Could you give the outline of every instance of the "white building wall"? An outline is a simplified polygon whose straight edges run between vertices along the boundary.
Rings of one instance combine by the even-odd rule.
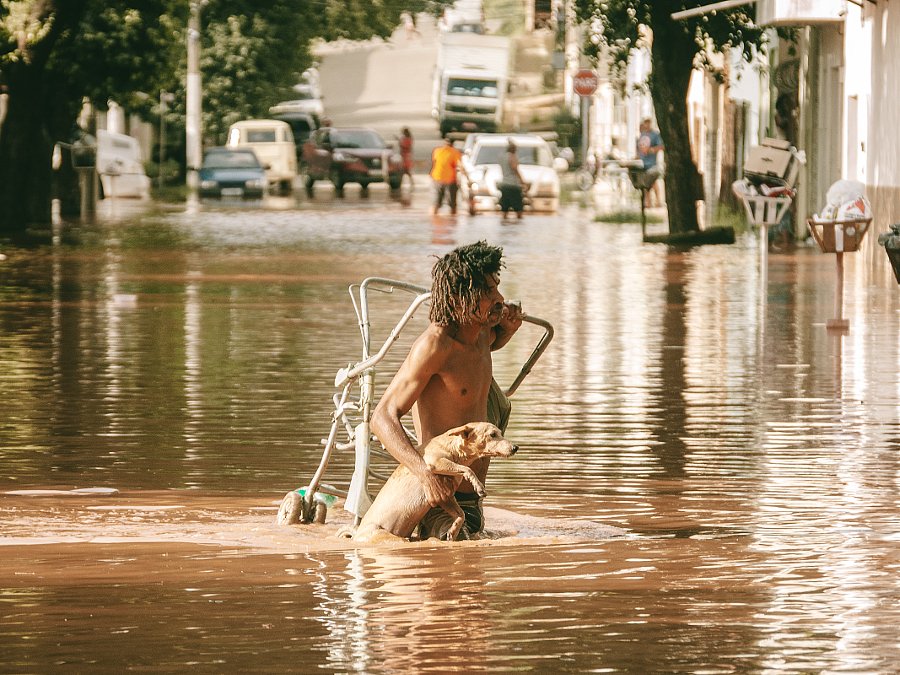
[[[865,10],[870,16],[871,61],[870,94],[867,105],[868,117],[866,148],[866,171],[867,185],[873,188],[873,207],[877,224],[883,229],[886,224],[900,222],[900,131],[896,122],[900,117],[900,24],[900,3],[881,0],[872,8],[867,6]],[[848,51],[859,49],[848,42]]]
[[[730,62],[729,75],[729,96],[731,100],[745,103],[749,106],[744,137],[746,146],[757,145],[762,137],[763,126],[761,122],[767,114],[769,95],[768,61],[761,56],[757,55],[752,63],[744,61],[739,50],[735,49],[729,55]]]
[[[844,47],[844,95],[843,108],[844,130],[843,136],[845,140],[842,157],[842,176],[847,179],[858,181],[868,183],[868,110],[871,97],[872,73],[872,51],[868,49],[860,49],[859,45],[872,45],[872,16],[866,17],[861,8],[849,3],[846,17]]]

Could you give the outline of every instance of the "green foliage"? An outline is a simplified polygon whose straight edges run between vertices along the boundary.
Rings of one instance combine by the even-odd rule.
[[[363,40],[375,36],[388,37],[398,24],[400,13],[405,10],[415,11],[426,4],[421,0],[406,3],[399,0],[380,0],[375,3],[361,0],[259,0],[255,1],[212,2],[202,10],[201,70],[203,85],[203,121],[204,141],[207,145],[224,143],[229,124],[242,119],[267,117],[269,107],[294,96],[291,87],[299,81],[302,73],[314,63],[310,50],[310,42],[315,38]],[[186,81],[186,58],[182,47],[182,56],[167,88],[175,93],[175,101],[166,121],[183,136],[185,96],[182,83]]]
[[[642,218],[640,209],[634,209],[630,210],[617,210],[599,214],[595,216],[594,222],[620,223],[640,223]],[[644,216],[646,223],[657,224],[665,222],[666,218],[657,213],[649,213],[645,212]]]
[[[204,47],[201,60],[201,71],[203,75],[203,123],[204,135],[218,144],[223,142],[228,126],[241,119],[265,116],[267,105],[275,103],[281,88],[296,81],[295,63],[285,63],[283,73],[275,79],[262,76],[266,69],[266,37],[269,23],[258,16],[230,16],[221,22],[210,23],[204,29]]]
[[[51,173],[50,160],[53,142],[70,140],[85,97],[102,111],[110,99],[158,124],[160,90],[175,94],[165,116],[170,138],[178,140],[167,154],[183,161],[184,116],[187,28],[191,5],[200,7],[204,124],[207,142],[221,142],[227,125],[236,119],[265,115],[270,105],[290,97],[301,72],[313,63],[308,44],[315,37],[359,39],[391,35],[402,11],[421,12],[427,7],[425,0],[151,0],[0,0],[0,84],[9,95],[7,113],[0,131],[0,229],[24,227],[27,222],[49,222]]]
[[[596,58],[602,50],[606,51],[618,72],[625,68],[630,50],[647,46],[648,27],[651,31],[671,22],[671,13],[708,4],[710,2],[661,2],[633,0],[575,0],[576,16],[595,30],[589,30],[586,51]],[[740,49],[743,57],[750,62],[757,50],[766,48],[767,36],[763,28],[754,23],[755,5],[749,1],[746,6],[711,12],[677,22],[677,29],[689,36],[694,47],[694,53],[677,56],[696,59],[696,64],[714,70],[707,57],[710,51],[720,52],[726,49]]]

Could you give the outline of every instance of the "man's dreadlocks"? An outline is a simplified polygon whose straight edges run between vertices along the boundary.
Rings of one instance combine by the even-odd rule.
[[[432,294],[429,318],[436,325],[461,325],[469,322],[478,308],[478,304],[483,295],[489,288],[484,277],[497,274],[503,266],[502,259],[502,248],[490,245],[484,240],[475,243],[459,247],[439,259],[432,269]]]

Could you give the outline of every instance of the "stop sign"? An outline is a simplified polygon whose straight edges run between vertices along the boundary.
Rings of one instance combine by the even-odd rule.
[[[581,69],[575,75],[573,79],[573,84],[574,92],[580,96],[585,97],[593,95],[597,89],[599,82],[599,78],[593,70],[587,69]]]

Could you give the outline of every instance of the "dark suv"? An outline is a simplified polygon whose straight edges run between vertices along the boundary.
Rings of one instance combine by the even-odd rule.
[[[315,180],[332,180],[337,196],[342,196],[345,183],[359,183],[365,195],[370,183],[387,182],[392,190],[400,189],[403,172],[401,157],[374,130],[366,128],[344,128],[324,127],[315,131],[303,147],[303,159],[306,170],[305,186],[308,194],[312,196]]]
[[[304,167],[302,153],[302,147],[316,129],[320,128],[320,122],[318,117],[312,113],[295,109],[290,102],[285,102],[269,108],[269,118],[287,122],[291,127],[296,147],[298,168],[302,171]]]

